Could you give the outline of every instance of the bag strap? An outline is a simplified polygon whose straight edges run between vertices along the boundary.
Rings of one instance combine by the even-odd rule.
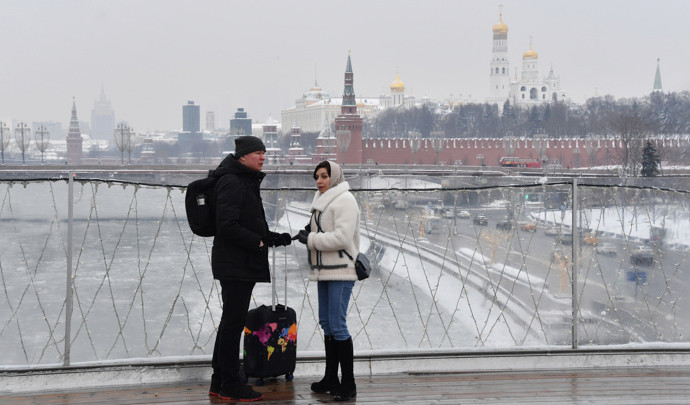
[[[318,232],[322,232],[323,234],[323,231],[320,226],[320,221],[321,212],[319,212],[319,216],[315,218],[315,222],[317,226],[318,230]],[[345,254],[351,261],[355,262],[355,259],[344,249],[342,249],[338,251],[341,252]],[[312,217],[313,216],[316,214],[312,213]]]
[[[354,259],[346,250],[342,249],[341,248],[340,252],[344,253],[348,258],[354,262],[355,261]]]

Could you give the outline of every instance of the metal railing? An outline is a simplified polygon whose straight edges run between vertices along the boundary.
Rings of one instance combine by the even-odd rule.
[[[415,173],[388,175],[371,172],[347,177],[362,211],[362,251],[367,253],[375,267],[371,279],[356,283],[347,320],[358,350],[487,349],[610,347],[687,343],[689,310],[683,294],[689,287],[690,209],[687,191],[670,188],[619,185],[606,181],[569,179],[559,181],[509,180],[517,184],[488,184],[474,176],[446,177]],[[0,181],[0,349],[5,367],[114,360],[210,355],[221,310],[218,285],[212,279],[210,268],[212,238],[195,237],[188,228],[184,212],[184,184],[202,173],[181,172],[112,174],[89,172]],[[306,251],[300,243],[275,250],[275,270],[288,278],[277,277],[298,317],[298,350],[304,352],[322,350],[315,284],[307,280]],[[307,173],[271,173],[262,192],[271,230],[294,233],[305,225],[314,188]],[[254,291],[253,306],[271,302],[271,288],[259,283]]]

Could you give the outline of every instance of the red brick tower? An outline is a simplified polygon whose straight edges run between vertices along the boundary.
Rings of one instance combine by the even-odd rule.
[[[335,120],[336,137],[339,147],[338,162],[342,164],[359,164],[363,163],[362,144],[362,134],[363,120],[357,112],[357,108],[353,83],[353,74],[350,55],[348,52],[347,63],[344,80],[344,91],[341,109],[341,113]],[[344,156],[344,161],[342,152],[344,144],[348,144]]]

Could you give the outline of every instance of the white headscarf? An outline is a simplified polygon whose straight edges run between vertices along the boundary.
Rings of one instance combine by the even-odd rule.
[[[330,184],[329,188],[332,188],[345,181],[342,169],[337,163],[331,161],[327,161],[330,167]]]

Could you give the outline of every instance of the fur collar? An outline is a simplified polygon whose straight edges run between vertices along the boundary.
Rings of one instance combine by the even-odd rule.
[[[310,208],[310,212],[318,211],[323,212],[330,203],[338,197],[343,194],[349,191],[349,185],[347,181],[343,181],[334,187],[330,188],[324,193],[316,192]]]

